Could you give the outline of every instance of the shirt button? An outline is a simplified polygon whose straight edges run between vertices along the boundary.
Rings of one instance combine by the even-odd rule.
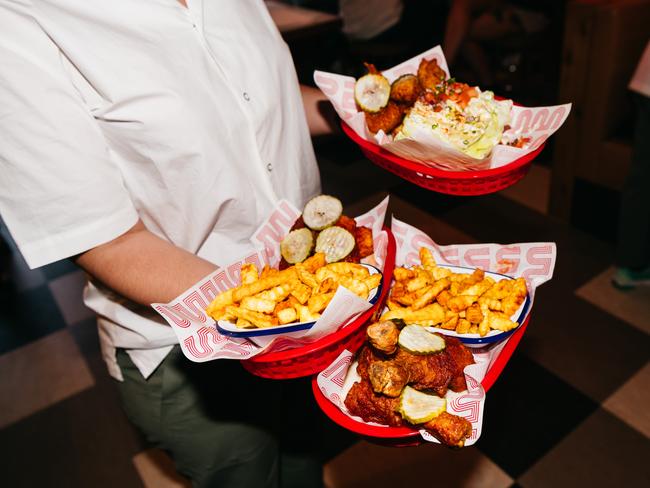
[[[266,167],[269,172],[271,172],[273,169],[273,167],[271,163],[268,163]]]
[[[243,97],[246,101],[250,101],[250,97],[248,93],[247,92],[243,92]]]

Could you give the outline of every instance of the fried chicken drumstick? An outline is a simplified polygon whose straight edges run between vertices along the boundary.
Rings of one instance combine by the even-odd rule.
[[[353,384],[345,400],[345,404],[351,414],[361,417],[365,422],[374,422],[392,426],[402,426],[405,421],[398,412],[400,394],[407,385],[422,391],[430,391],[443,398],[449,388],[453,391],[465,391],[467,387],[463,371],[466,366],[474,363],[472,353],[456,338],[444,336],[445,348],[441,351],[430,354],[414,354],[397,345],[399,334],[399,326],[389,320],[369,326],[367,332],[369,343],[362,348],[358,356],[357,372],[361,378],[360,382]],[[471,423],[461,417],[443,412],[437,417],[421,425],[445,445],[461,447],[471,432]]]

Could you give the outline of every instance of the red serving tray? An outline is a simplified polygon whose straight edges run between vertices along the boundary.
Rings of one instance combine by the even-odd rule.
[[[365,324],[369,321],[374,320],[383,309],[385,300],[390,289],[395,264],[396,244],[394,236],[389,228],[384,227],[388,238],[387,249],[383,273],[383,284],[379,299],[373,306],[347,326],[308,345],[284,351],[261,354],[240,362],[242,366],[251,373],[261,377],[273,379],[289,379],[316,375],[329,366],[340,354],[345,349],[354,352],[362,345],[365,339]]]
[[[515,184],[526,175],[533,161],[544,148],[545,143],[535,150],[505,166],[486,170],[466,171],[449,171],[433,168],[420,163],[408,160],[398,156],[386,150],[374,143],[365,140],[355,133],[345,122],[341,122],[342,128],[346,135],[359,146],[366,157],[375,164],[414,184],[429,190],[445,194],[471,196],[488,194],[496,192]]]
[[[383,427],[367,424],[357,420],[345,414],[322,393],[318,386],[316,376],[312,380],[312,390],[317,403],[326,415],[335,423],[363,437],[372,442],[394,447],[414,446],[425,442],[420,435],[418,430],[408,427]],[[528,325],[530,318],[530,313],[522,325],[511,335],[503,349],[487,372],[482,382],[483,387],[486,392],[491,388],[503,370],[519,343]]]

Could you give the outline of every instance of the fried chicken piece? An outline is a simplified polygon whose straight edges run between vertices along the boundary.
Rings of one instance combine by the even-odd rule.
[[[396,350],[400,331],[396,324],[392,321],[381,321],[368,326],[366,332],[370,344],[376,349],[387,354],[393,354]]]
[[[334,225],[344,228],[347,231],[354,235],[357,227],[356,222],[354,219],[345,215],[341,215]]]
[[[357,226],[354,234],[359,256],[360,258],[364,258],[374,253],[374,244],[373,240],[372,231],[370,228],[363,226]]]
[[[445,336],[446,346],[445,350],[451,359],[453,358],[451,362],[452,366],[452,377],[448,388],[455,392],[459,392],[467,390],[467,385],[464,373],[465,367],[475,363],[474,358],[469,348],[468,348],[457,338]]]
[[[400,363],[409,373],[409,384],[414,388],[418,390],[428,390],[433,392],[439,396],[445,396],[449,385],[454,378],[455,365],[451,361],[449,356],[446,352],[446,349],[437,353],[425,355],[415,355],[400,348],[395,359],[395,361]]]
[[[360,417],[366,422],[375,422],[381,424],[392,426],[403,426],[403,418],[396,412],[399,402],[399,398],[391,398],[375,393],[372,389],[371,385],[367,379],[362,379],[362,381],[355,383],[350,390],[344,402],[347,409],[352,415]]]
[[[404,426],[405,422],[397,412],[400,400],[375,393],[367,380],[363,380],[353,385],[345,399],[344,403],[350,414],[360,417],[365,422],[373,422],[394,427]],[[433,420],[421,425],[443,444],[452,447],[463,447],[466,438],[471,435],[472,427],[470,422],[463,418],[447,412],[443,412]]]
[[[281,271],[286,269],[290,267],[291,265],[283,258],[285,257],[281,257],[280,261],[278,265],[278,269]]]
[[[470,350],[454,337],[443,336],[446,346],[442,351],[433,354],[421,355],[413,354],[401,348],[397,348],[397,353],[392,356],[383,353],[371,347],[366,346],[359,352],[357,371],[362,378],[369,378],[369,370],[372,363],[379,361],[397,363],[402,369],[408,373],[408,384],[419,390],[430,390],[443,397],[449,388],[453,391],[465,391],[467,387],[463,370],[466,366],[475,363]],[[394,383],[400,381],[395,378]],[[390,368],[389,371],[397,371]]]
[[[472,425],[467,419],[445,412],[443,412],[432,420],[422,425],[428,431],[442,443],[452,447],[463,447],[465,440],[472,434]]]
[[[360,258],[358,252],[358,250],[355,245],[355,247],[353,250],[347,257],[342,260],[342,262],[355,263],[360,263]]]
[[[391,359],[390,355],[387,355],[378,351],[372,347],[365,345],[360,349],[358,355],[357,368],[357,372],[361,378],[366,379],[369,377],[368,368],[371,363],[377,361],[386,361]]]
[[[399,397],[409,380],[409,373],[400,363],[393,361],[376,361],[369,365],[368,375],[373,391],[377,393],[381,393],[389,397]]]
[[[445,349],[437,353],[425,355],[414,355],[399,347],[396,353],[387,354],[367,344],[360,350],[357,360],[357,372],[362,380],[354,384],[347,395],[344,403],[351,414],[360,417],[366,422],[374,422],[391,426],[401,426],[405,422],[396,411],[399,405],[399,394],[408,383],[415,389],[431,391],[440,396],[444,396],[448,388],[454,391],[465,391],[467,387],[463,371],[466,366],[474,363],[472,352],[457,339],[452,337],[444,337],[446,345]],[[463,418],[444,412],[436,418],[422,425],[443,444],[454,447],[461,447],[472,432],[471,423]],[[390,333],[391,328],[385,325],[373,324],[370,333],[384,347],[384,329]]]
[[[420,94],[422,89],[417,76],[410,74],[402,75],[394,81],[391,86],[390,99],[398,103],[405,104],[410,106],[414,104]]]
[[[387,106],[376,113],[366,113],[365,118],[368,128],[372,133],[376,133],[382,130],[388,134],[396,127],[402,123],[405,113],[404,109],[397,103],[390,101]]]
[[[417,77],[422,88],[431,90],[435,90],[436,86],[447,79],[447,73],[439,66],[437,61],[435,58],[430,60],[422,59],[418,68]]]

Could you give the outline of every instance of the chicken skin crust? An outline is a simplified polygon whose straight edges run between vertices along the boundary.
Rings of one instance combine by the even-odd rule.
[[[444,396],[448,389],[457,392],[467,390],[467,385],[463,371],[466,366],[475,363],[472,354],[459,340],[453,337],[444,336],[446,347],[438,353],[423,355],[412,354],[400,347],[394,355],[384,354],[369,346],[365,346],[359,353],[357,371],[362,378],[369,378],[369,364],[378,361],[387,361],[394,362],[407,372],[408,376],[407,384],[418,390],[429,390],[440,396]]]
[[[446,80],[447,76],[446,72],[439,66],[436,59],[426,60],[427,59],[422,59],[418,67],[417,76],[419,82],[422,88],[435,91],[439,84]]]
[[[368,129],[373,133],[377,133],[381,130],[387,134],[401,124],[405,115],[405,110],[397,103],[390,101],[387,106],[376,113],[365,113],[365,117]]]
[[[402,418],[396,411],[399,404],[399,398],[393,398],[378,394],[373,391],[372,387],[367,379],[362,379],[361,381],[354,384],[347,395],[344,403],[349,412],[353,415],[360,417],[366,422],[374,422],[395,427],[402,426],[404,422]]]
[[[445,412],[443,412],[432,420],[424,424],[423,427],[430,432],[442,443],[451,447],[462,447],[465,441],[472,433],[472,425],[467,419]]]
[[[406,424],[397,411],[400,399],[388,397],[375,393],[367,380],[362,380],[353,385],[345,399],[345,406],[351,414],[362,418],[364,422],[373,422],[394,427],[399,427]],[[472,424],[466,419],[447,412],[443,412],[434,419],[421,425],[443,444],[452,447],[463,447],[465,440],[472,434]]]
[[[390,426],[401,426],[406,423],[398,412],[401,392],[408,384],[415,389],[431,392],[443,398],[449,389],[459,392],[468,389],[463,371],[466,366],[475,363],[471,351],[456,338],[444,336],[446,347],[440,352],[429,354],[413,354],[400,347],[393,353],[382,352],[367,344],[359,351],[356,368],[361,380],[353,385],[346,396],[344,403],[350,414],[360,417],[366,422],[373,422]],[[472,431],[472,424],[466,419],[447,412],[443,412],[434,419],[421,425],[442,443],[451,447],[462,447]]]

